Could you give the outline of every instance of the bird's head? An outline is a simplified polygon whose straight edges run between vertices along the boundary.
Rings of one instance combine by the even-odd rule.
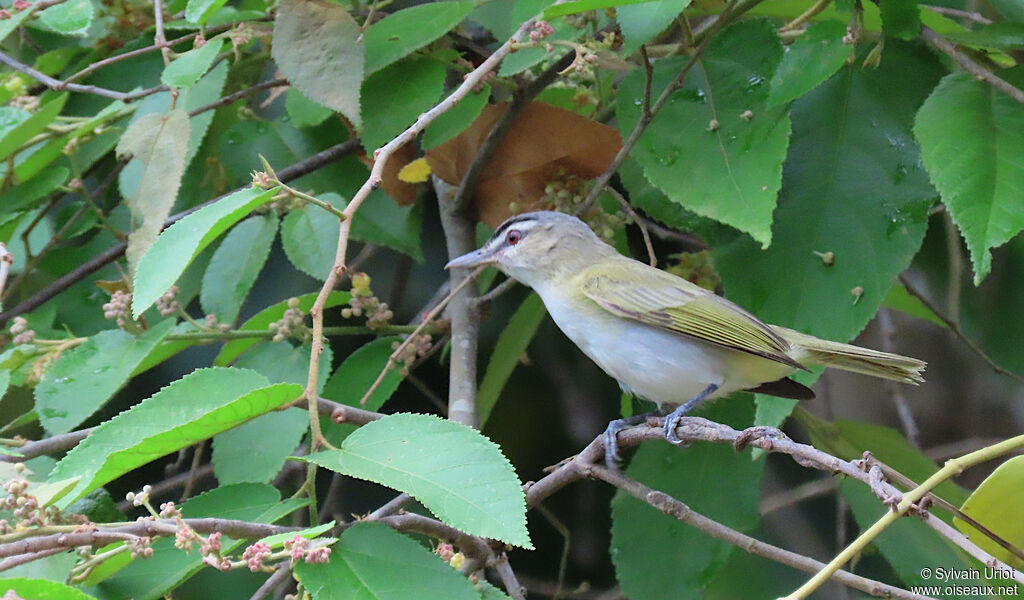
[[[552,211],[537,211],[514,216],[503,222],[485,244],[479,249],[454,259],[447,264],[445,268],[474,267],[481,265],[493,265],[515,279],[531,287],[535,287],[578,272],[602,256],[616,254],[615,250],[597,237],[586,224],[574,216]]]

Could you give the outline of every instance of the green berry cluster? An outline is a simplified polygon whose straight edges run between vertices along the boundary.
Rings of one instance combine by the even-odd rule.
[[[574,214],[587,195],[592,185],[590,182],[572,174],[562,174],[561,178],[550,182],[546,185],[542,201],[551,205],[558,211],[570,214]],[[579,216],[598,236],[608,242],[612,241],[616,231],[623,227],[629,222],[627,216],[620,211],[609,213],[599,208],[594,208]]]
[[[403,377],[408,375],[411,367],[418,359],[428,354],[432,347],[432,336],[429,334],[418,334],[413,337],[396,358],[397,363],[401,365],[399,371]],[[395,341],[392,345],[392,350],[397,350],[401,344]]]
[[[294,338],[302,342],[308,341],[312,338],[312,334],[309,328],[305,323],[305,314],[299,306],[299,302],[298,298],[293,297],[288,300],[288,307],[285,311],[281,319],[270,324],[267,328],[276,333],[272,339],[275,342],[279,342],[289,338]]]
[[[382,302],[374,294],[370,288],[371,279],[366,273],[354,273],[352,277],[351,297],[348,303],[349,307],[342,310],[342,316],[346,319],[365,315],[367,319],[366,326],[372,329],[388,325],[393,317],[393,313],[388,307],[387,303]]]
[[[701,287],[714,291],[721,285],[721,281],[714,269],[712,254],[707,249],[699,252],[689,252],[670,255],[670,263],[666,270]]]

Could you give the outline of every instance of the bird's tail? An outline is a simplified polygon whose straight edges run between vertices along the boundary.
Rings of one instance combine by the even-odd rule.
[[[902,382],[916,384],[924,381],[922,373],[926,366],[925,362],[917,359],[821,339],[779,326],[771,327],[793,347],[792,358],[808,366],[819,365]]]

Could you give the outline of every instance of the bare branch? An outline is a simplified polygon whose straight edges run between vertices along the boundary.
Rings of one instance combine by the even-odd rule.
[[[948,327],[951,332],[960,340],[975,354],[985,362],[996,373],[1010,378],[1019,383],[1024,384],[1024,378],[998,365],[973,341],[965,335],[957,322],[941,313],[936,306],[922,291],[918,290],[905,274],[900,274],[899,279],[910,295],[916,298]]]
[[[715,538],[736,546],[753,555],[760,556],[805,572],[814,573],[819,571],[826,565],[813,559],[761,541],[719,523],[695,511],[682,502],[662,492],[657,491],[618,472],[593,464],[587,471],[588,476],[608,483],[668,515],[689,525]],[[839,570],[832,574],[832,579],[847,586],[860,590],[873,596],[911,600],[929,600],[927,597],[844,571]]]
[[[958,64],[972,75],[984,81],[997,90],[1009,96],[1018,102],[1024,104],[1024,91],[1018,88],[996,75],[991,71],[983,67],[957,48],[954,44],[927,26],[922,25],[921,32],[921,37],[954,60]]]
[[[263,90],[288,85],[288,80],[285,78],[275,78],[257,84],[230,94],[210,103],[189,112],[189,117],[193,117],[204,112],[215,109],[233,102],[239,99]]]
[[[5,64],[15,70],[25,74],[54,90],[60,90],[64,89],[74,92],[87,93],[125,102],[129,102],[156,93],[169,90],[168,86],[162,85],[134,92],[120,92],[96,86],[62,82],[16,60],[7,54],[0,52],[0,63]]]

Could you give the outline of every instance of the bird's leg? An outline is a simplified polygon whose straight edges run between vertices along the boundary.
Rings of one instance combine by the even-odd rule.
[[[696,396],[685,403],[679,406],[666,417],[664,423],[664,436],[667,441],[673,444],[678,444],[683,442],[676,434],[676,429],[682,417],[695,407],[701,402],[718,389],[718,384],[711,384]]]
[[[622,429],[642,423],[651,416],[660,416],[665,413],[660,409],[651,412],[633,416],[625,419],[621,418],[610,421],[604,433],[605,462],[607,467],[611,469],[617,469],[617,464],[621,461],[621,457],[618,452],[617,435]]]

